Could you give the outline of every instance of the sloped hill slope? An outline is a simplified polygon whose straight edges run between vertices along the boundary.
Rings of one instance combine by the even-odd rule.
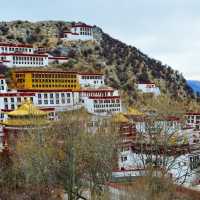
[[[164,65],[158,60],[150,58],[135,47],[126,44],[113,38],[104,32],[99,28],[95,26],[94,34],[97,42],[65,42],[59,39],[64,27],[68,26],[71,22],[55,21],[47,21],[34,23],[26,21],[14,21],[12,22],[4,22],[0,23],[0,40],[5,41],[19,42],[32,44],[38,46],[45,46],[50,48],[50,53],[57,55],[68,55],[71,59],[67,65],[60,66],[69,69],[85,70],[96,71],[101,71],[106,73],[106,80],[109,85],[116,88],[120,88],[124,93],[129,95],[129,103],[133,103],[137,96],[136,82],[142,82],[153,81],[161,88],[161,92],[170,96],[176,99],[190,99],[195,97],[192,90],[183,76],[177,71],[172,69],[170,66]]]

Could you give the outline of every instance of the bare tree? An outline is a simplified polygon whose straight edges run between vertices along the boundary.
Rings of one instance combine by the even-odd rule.
[[[101,120],[96,125],[95,132],[92,132],[88,126],[91,116],[84,111],[80,110],[81,111],[73,111],[62,114],[59,121],[44,129],[38,127],[31,130],[18,132],[19,135],[17,139],[13,141],[11,159],[13,163],[12,171],[15,171],[15,182],[18,188],[22,186],[28,190],[28,188],[33,188],[38,191],[37,199],[41,199],[44,197],[40,193],[41,188],[49,188],[49,197],[53,189],[63,189],[67,194],[69,200],[82,199],[87,199],[91,197],[84,194],[86,190],[92,195],[92,199],[100,199],[101,194],[103,195],[106,183],[110,181],[111,178],[113,165],[117,163],[113,159],[116,154],[117,137],[115,133],[114,129],[108,121],[106,124]]]

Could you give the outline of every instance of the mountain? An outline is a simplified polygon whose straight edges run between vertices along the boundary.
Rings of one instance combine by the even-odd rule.
[[[187,82],[189,86],[193,89],[194,92],[200,92],[200,81],[194,80],[188,80]]]
[[[122,93],[128,97],[128,101],[130,104],[134,103],[137,98],[138,94],[136,87],[136,83],[149,81],[154,82],[160,87],[162,93],[170,96],[175,99],[189,99],[194,98],[194,93],[181,73],[175,70],[170,66],[162,64],[162,62],[152,58],[145,54],[135,47],[126,44],[113,38],[104,32],[101,28],[94,26],[94,35],[96,39],[96,42],[67,42],[60,39],[59,37],[62,33],[63,29],[70,25],[71,22],[57,21],[43,21],[34,23],[26,21],[14,21],[10,22],[0,22],[0,40],[5,41],[19,42],[32,44],[38,46],[42,46],[49,47],[49,53],[56,55],[66,55],[71,58],[69,63],[61,66],[56,66],[71,70],[94,71],[100,71],[106,73],[106,80],[107,84],[115,88],[121,89]]]

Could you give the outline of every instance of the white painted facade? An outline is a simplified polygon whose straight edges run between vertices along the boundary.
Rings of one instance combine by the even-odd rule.
[[[77,92],[70,92],[60,91],[36,92],[24,92],[12,91],[8,91],[4,93],[0,93],[0,110],[3,111],[3,112],[0,112],[0,120],[2,120],[3,121],[7,119],[7,115],[3,113],[5,111],[13,110],[17,108],[23,101],[27,100],[27,99],[32,101],[34,105],[40,108],[41,109],[52,109],[56,112],[61,112],[65,111],[72,110],[80,109],[82,106],[79,101],[79,93]]]
[[[63,34],[63,35],[62,39],[70,41],[74,41],[81,40],[83,41],[94,40],[93,31],[93,27],[85,24],[83,23],[77,23],[73,25],[72,25],[68,31],[64,31]]]
[[[59,64],[67,63],[68,61],[68,57],[62,56],[53,56],[49,54],[48,55],[48,63],[52,63]]]
[[[36,90],[36,100],[35,105],[39,106],[39,107],[43,108],[47,107],[48,108],[55,108],[56,111],[59,112],[78,109],[82,106],[81,105],[79,101],[79,94],[78,92],[64,91],[59,91],[37,92]]]
[[[104,97],[92,96],[83,99],[82,102],[85,108],[89,113],[102,116],[106,116],[113,115],[113,114],[121,112],[121,100],[119,96],[110,96]]]
[[[0,93],[4,93],[8,91],[8,87],[6,82],[5,77],[4,75],[0,74]]]
[[[200,128],[200,113],[196,112],[189,112],[191,113],[186,113],[185,118],[186,122],[186,126],[189,127],[199,130]]]
[[[92,87],[97,88],[101,87],[105,85],[104,76],[103,74],[99,74],[85,73],[79,73],[78,77],[81,87]]]
[[[28,54],[32,54],[34,53],[34,49],[32,45],[17,44],[9,43],[0,43],[0,53],[15,53],[19,52],[17,53],[22,52]]]
[[[137,83],[138,89],[139,90],[144,93],[151,93],[156,95],[160,95],[160,91],[159,87],[158,87],[153,83],[139,83],[138,85]]]
[[[80,91],[80,97],[81,101],[82,99],[94,96],[97,97],[106,97],[119,96],[119,94],[118,90],[114,90],[113,88],[109,87],[93,88],[89,88],[85,87],[87,88],[82,88]]]
[[[125,147],[123,148],[122,148],[119,154],[119,159],[118,161],[119,169],[122,169],[122,171],[113,175],[118,176],[122,176],[121,177],[125,176],[123,170],[134,170],[139,169],[138,170],[142,169],[150,162],[161,168],[169,167],[169,169],[167,173],[172,175],[172,177],[177,183],[181,183],[184,182],[184,184],[189,185],[194,184],[199,182],[200,178],[200,176],[196,173],[200,168],[200,151],[194,151],[190,153],[182,153],[181,155],[167,156],[164,157],[161,155],[156,156],[143,153],[137,153],[132,150],[131,147]],[[165,158],[165,164],[163,163]],[[184,181],[185,177],[187,179]]]
[[[122,108],[121,103],[121,99],[119,95],[118,91],[108,87],[103,87],[105,88],[82,88],[80,92],[80,100],[82,104],[89,113],[101,116],[110,116],[116,113],[121,112]]]
[[[0,60],[5,61],[7,61],[4,64],[11,68],[12,67],[41,67],[48,66],[48,56],[45,54],[34,54],[16,53],[1,53],[0,56]]]

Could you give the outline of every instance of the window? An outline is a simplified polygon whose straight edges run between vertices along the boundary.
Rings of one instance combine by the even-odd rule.
[[[14,102],[14,98],[11,98],[11,102],[13,103]]]
[[[18,104],[19,103],[21,103],[21,98],[19,96],[17,99]]]
[[[50,102],[50,104],[54,104],[54,100],[51,99]]]
[[[44,100],[44,104],[48,104],[48,100]]]
[[[45,93],[44,96],[45,99],[49,96]]]
[[[56,104],[59,104],[59,99],[56,99]]]
[[[38,94],[38,98],[41,98],[41,94]]]
[[[38,100],[38,104],[42,104],[42,100]]]
[[[122,147],[121,150],[122,152],[127,151],[129,151],[129,147]]]
[[[123,162],[127,161],[127,156],[122,156],[121,158],[121,162]]]
[[[4,98],[4,102],[8,102],[8,99],[6,98]]]
[[[11,104],[11,109],[14,110],[15,109],[15,105],[13,104]]]
[[[191,156],[189,159],[190,163],[190,169],[192,170],[198,168],[200,164],[200,159],[198,155],[193,155],[195,156]]]

